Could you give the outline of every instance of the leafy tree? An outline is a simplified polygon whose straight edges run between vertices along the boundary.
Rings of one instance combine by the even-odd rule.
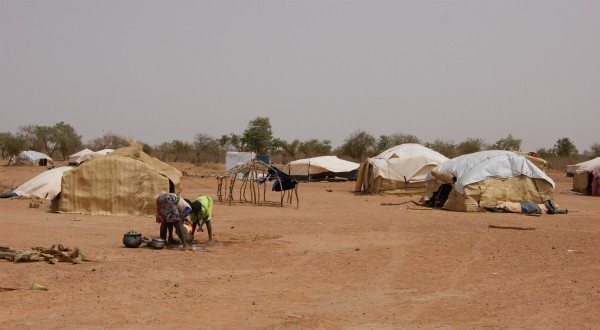
[[[323,155],[327,155],[331,154],[332,147],[330,140],[323,140],[321,141],[317,139],[312,139],[307,141],[303,142],[299,145],[298,150],[306,155],[306,157],[313,157]]]
[[[288,145],[286,141],[278,138],[274,138],[272,141],[271,150],[270,152],[274,155],[280,154],[281,158],[281,163],[285,163],[286,146]]]
[[[572,164],[572,156],[578,153],[577,149],[573,142],[568,138],[560,138],[556,143],[554,146],[554,150],[557,155],[563,157],[568,157]]]
[[[75,129],[70,125],[63,122],[58,122],[52,129],[52,137],[55,141],[56,148],[59,150],[63,157],[63,160],[66,160],[68,156],[76,151],[81,148],[82,144],[81,135],[78,135]]]
[[[426,143],[425,146],[433,150],[438,152],[443,155],[449,158],[453,158],[457,156],[458,154],[457,148],[456,144],[452,141],[446,141],[439,139],[437,139],[433,141],[435,142],[430,143]]]
[[[353,159],[361,161],[369,154],[374,151],[375,143],[375,138],[364,131],[356,130],[358,131],[353,132],[337,150],[338,154],[347,156]]]
[[[467,138],[466,140],[460,143],[457,147],[457,154],[462,155],[481,151],[485,149],[485,143],[482,139],[478,138]]]
[[[243,149],[242,141],[240,136],[232,133],[233,134],[227,135],[223,135],[217,140],[219,145],[222,149],[233,151],[242,151]]]
[[[411,134],[397,133],[395,133],[390,136],[392,146],[391,144],[390,148],[391,147],[402,144],[408,143],[412,143],[421,144],[421,140],[417,137]]]
[[[45,148],[44,130],[38,125],[28,125],[20,127],[20,135],[25,139],[26,143],[26,147],[30,150],[38,151],[42,152]]]
[[[375,153],[379,154],[380,153],[384,151],[389,149],[394,146],[392,143],[392,139],[390,136],[384,135],[380,135],[379,139],[378,137],[376,144],[377,142]]]
[[[180,156],[191,149],[191,147],[188,143],[180,141],[181,140],[173,140],[171,143],[171,151],[174,156],[174,162],[177,162]]]
[[[273,136],[269,117],[258,117],[249,122],[247,129],[243,133],[241,140],[247,150],[255,152],[258,155],[265,155],[270,150],[272,142]]]
[[[28,146],[24,137],[17,134],[13,134],[9,132],[2,132],[0,135],[0,146],[2,158],[3,160],[6,157],[16,156]]]
[[[125,137],[109,132],[98,138],[94,139],[88,143],[88,147],[92,150],[96,151],[104,149],[117,149],[129,146],[129,142]]]
[[[202,133],[198,133],[195,139],[193,144],[193,148],[196,154],[196,161],[198,164],[201,160],[203,155],[208,155],[208,154],[212,155],[217,159],[220,149],[220,145],[219,141],[209,135]]]
[[[293,158],[293,160],[296,160],[299,152],[299,148],[301,144],[301,143],[297,138],[290,143],[286,143],[285,147],[284,145],[285,153]]]
[[[490,149],[497,150],[519,151],[521,147],[522,140],[513,137],[511,133],[505,138],[499,139],[497,142],[490,146]]]
[[[589,152],[588,150],[587,152],[587,156],[591,158],[593,158],[600,157],[600,143],[594,143],[590,148]]]
[[[546,159],[555,157],[556,155],[555,151],[551,149],[545,148],[539,148],[536,152],[541,158]]]

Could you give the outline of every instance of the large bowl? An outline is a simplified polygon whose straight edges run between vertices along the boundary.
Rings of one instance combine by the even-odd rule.
[[[123,239],[123,243],[126,247],[131,248],[135,248],[139,247],[142,243],[142,239],[141,234],[136,232],[132,230],[124,235]]]
[[[166,243],[164,239],[154,237],[156,238],[152,238],[148,243],[148,247],[149,246],[155,249],[163,249],[166,245]]]

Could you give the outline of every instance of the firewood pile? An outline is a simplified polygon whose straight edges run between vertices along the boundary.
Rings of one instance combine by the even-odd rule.
[[[6,259],[13,262],[31,262],[44,261],[50,264],[55,264],[59,262],[70,262],[74,264],[79,264],[85,261],[97,261],[88,258],[76,247],[72,249],[59,244],[57,245],[53,245],[49,248],[37,247],[32,247],[31,249],[23,250],[19,250],[8,247],[0,247],[0,259]]]

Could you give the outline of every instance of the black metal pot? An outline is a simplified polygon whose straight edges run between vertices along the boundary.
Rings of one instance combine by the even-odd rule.
[[[142,238],[141,233],[138,233],[132,230],[125,234],[124,233],[123,242],[123,243],[126,247],[131,248],[135,248],[139,247],[142,243]]]

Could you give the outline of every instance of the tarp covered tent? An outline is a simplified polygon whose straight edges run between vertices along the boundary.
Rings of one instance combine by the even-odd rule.
[[[321,179],[338,177],[351,180],[355,180],[358,172],[359,164],[341,159],[335,156],[321,156],[319,157],[315,157],[291,161],[284,167],[282,171],[296,179],[306,179],[310,177],[312,179]]]
[[[80,157],[86,154],[90,154],[94,152],[88,148],[81,150],[73,154],[68,157],[68,164],[71,165],[75,165],[79,164],[78,159]]]
[[[109,153],[115,151],[112,149],[104,149],[99,151],[95,151],[95,152],[88,149],[85,149],[70,156],[69,157],[69,165],[78,165],[94,157],[107,155]]]
[[[572,165],[571,170],[573,174],[573,191],[589,194],[593,194],[592,189],[592,184],[595,179],[594,173],[600,170],[600,156],[591,160]]]
[[[359,169],[355,190],[370,193],[393,194],[424,194],[426,186],[426,177],[431,169],[449,159],[448,158],[433,150],[419,144],[406,143],[396,146],[387,150],[372,158],[366,159]]]
[[[68,166],[64,166],[45,171],[14,189],[15,196],[26,197],[37,197],[43,199],[51,199],[58,195],[61,190],[61,180],[64,172],[73,169],[73,167]]]
[[[143,152],[140,147],[127,147],[118,149],[103,157],[96,157],[63,174],[61,189],[61,193],[54,204],[58,212],[65,213],[76,213],[106,215],[154,215],[156,210],[156,198],[160,193],[172,191],[181,193],[181,171]]]
[[[52,158],[45,154],[40,152],[30,150],[28,151],[23,151],[19,153],[16,157],[13,156],[10,161],[11,164],[16,164],[25,161],[26,163],[35,164],[37,163],[43,166],[45,166],[47,162],[53,163]]]
[[[509,151],[483,151],[457,157],[447,161],[434,168],[427,177],[427,189],[424,199],[429,201],[439,191],[442,184],[447,184],[453,186],[443,206],[444,209],[459,211],[483,211],[488,208],[495,208],[499,202],[520,202],[524,201],[542,204],[548,200],[553,201],[555,182],[540,169],[525,157]]]

